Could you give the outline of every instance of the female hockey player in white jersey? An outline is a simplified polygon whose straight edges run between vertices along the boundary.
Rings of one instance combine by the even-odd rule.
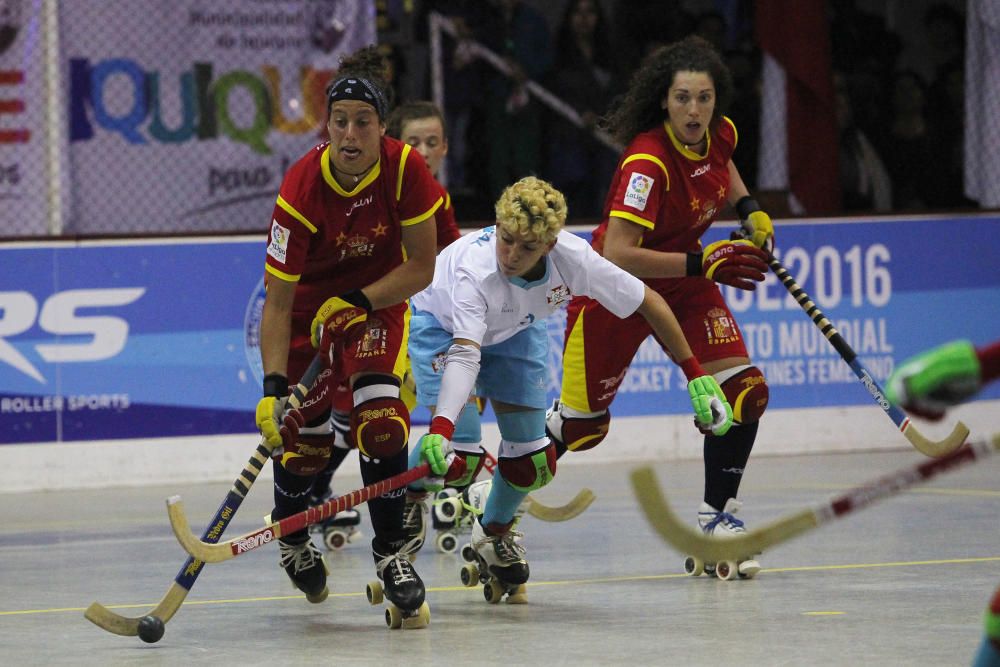
[[[416,381],[418,403],[429,407],[434,414],[429,431],[410,454],[410,467],[426,459],[439,472],[452,448],[467,461],[465,477],[448,483],[467,486],[482,466],[482,450],[476,438],[463,437],[463,429],[478,429],[478,414],[472,394],[491,399],[501,435],[497,466],[492,480],[470,485],[464,498],[476,514],[471,541],[483,580],[497,582],[496,590],[523,598],[523,585],[530,575],[524,549],[512,527],[517,508],[526,495],[550,482],[556,471],[556,451],[545,434],[548,337],[542,320],[575,295],[590,295],[622,319],[640,311],[686,375],[697,422],[721,435],[732,425],[732,410],[716,381],[702,370],[667,303],[638,279],[601,257],[585,240],[563,229],[567,213],[564,196],[545,181],[527,176],[506,189],[495,205],[496,225],[465,235],[438,255],[432,284],[412,298],[409,349]],[[409,491],[433,490],[444,481],[427,479]]]

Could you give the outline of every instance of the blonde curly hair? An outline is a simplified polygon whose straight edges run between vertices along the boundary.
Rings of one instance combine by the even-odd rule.
[[[549,183],[533,176],[529,176],[521,179],[505,189],[495,205],[496,222],[499,228],[522,237],[534,236],[540,243],[548,244],[554,241],[565,224],[567,216],[567,207],[564,195]]]

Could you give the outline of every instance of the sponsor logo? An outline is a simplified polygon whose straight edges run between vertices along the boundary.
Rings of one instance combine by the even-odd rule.
[[[861,372],[861,381],[879,405],[884,411],[888,411],[891,408],[889,403],[880,390],[873,378],[863,369]]]
[[[268,543],[274,539],[274,534],[273,529],[268,528],[260,532],[238,541],[234,545],[236,555],[237,554],[251,550]]]
[[[629,179],[629,183],[624,198],[624,204],[641,211],[645,209],[648,200],[648,196],[651,191],[653,183],[653,179],[645,175],[638,172],[633,172]]]
[[[693,178],[697,177],[706,173],[711,170],[711,164],[706,164],[696,169],[689,177]]]
[[[29,331],[36,323],[44,331],[57,337],[55,341],[35,344],[34,348],[44,361],[56,363],[102,361],[116,356],[125,348],[130,326],[126,319],[107,315],[82,315],[77,311],[98,308],[120,307],[133,303],[146,292],[146,288],[138,287],[101,289],[74,289],[55,293],[47,298],[41,308],[33,295],[25,291],[0,292],[0,362],[8,365],[44,385],[48,381],[31,361],[6,339]],[[63,343],[60,337],[67,337]]]
[[[559,285],[559,286],[552,288],[547,295],[547,302],[550,307],[554,308],[568,301],[572,296],[568,287],[564,285]]]
[[[372,203],[374,195],[370,194],[363,199],[355,200],[346,214],[349,218],[355,210],[355,209],[366,206]]]
[[[280,225],[276,219],[272,219],[271,238],[267,250],[267,254],[282,263],[286,263],[287,252],[290,235],[290,230]]]

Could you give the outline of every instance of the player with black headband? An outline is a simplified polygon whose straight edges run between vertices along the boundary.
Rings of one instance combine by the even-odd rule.
[[[366,486],[406,470],[409,413],[398,394],[405,366],[408,317],[406,299],[428,285],[433,275],[436,251],[435,213],[442,204],[441,193],[418,151],[384,134],[388,103],[384,61],[373,46],[342,58],[338,74],[327,89],[328,141],[313,148],[287,170],[273,211],[266,256],[266,295],[261,325],[260,343],[265,379],[255,418],[260,431],[275,448],[273,521],[307,509],[314,477],[328,468],[335,469],[349,450],[336,446],[330,406],[335,388],[345,381],[352,395],[347,442],[359,449],[361,473]],[[424,587],[408,559],[411,549],[402,526],[404,498],[401,492],[369,501],[376,569],[388,599],[407,615],[427,622]],[[280,538],[281,564],[293,582],[315,604],[327,598],[327,564],[304,530]],[[322,374],[301,411],[284,412],[288,385],[296,383],[320,347],[331,363]]]

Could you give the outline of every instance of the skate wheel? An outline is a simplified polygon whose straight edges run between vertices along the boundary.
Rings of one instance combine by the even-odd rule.
[[[501,586],[494,582],[488,582],[484,585],[483,592],[485,600],[491,604],[495,604],[499,603],[503,596],[504,592]]]
[[[738,571],[736,563],[732,561],[727,561],[719,561],[716,565],[715,573],[718,578],[726,581],[731,580],[737,577]]]
[[[426,601],[419,608],[408,615],[404,613],[402,623],[402,629],[421,629],[429,625],[430,621],[430,609]]]
[[[331,530],[324,533],[324,543],[328,550],[334,551],[342,549],[348,543],[349,539],[348,534],[340,530]]]
[[[394,605],[391,604],[386,607],[385,614],[385,621],[387,626],[391,629],[396,629],[401,627],[403,620],[403,615],[401,610]]]
[[[462,559],[468,562],[472,563],[476,561],[475,552],[471,545],[472,544],[467,544],[462,547],[461,553]]]
[[[462,567],[460,574],[460,578],[463,585],[467,587],[475,587],[479,582],[479,572],[478,568],[475,564],[471,563]]]
[[[509,591],[506,600],[508,604],[526,604],[527,602],[526,584],[520,584],[513,589]]]
[[[456,497],[450,497],[434,505],[435,518],[442,522],[452,522],[462,513],[462,505],[460,499]]]
[[[382,585],[380,581],[376,580],[369,583],[366,589],[366,595],[368,600],[371,605],[376,605],[381,604],[384,598]]]
[[[686,573],[692,576],[699,576],[705,572],[704,563],[699,558],[692,556],[688,556],[684,562],[684,568]]]
[[[760,564],[755,560],[750,560],[740,562],[737,569],[740,579],[752,579],[761,569]]]
[[[436,539],[436,546],[439,551],[443,553],[453,553],[457,547],[457,538],[452,533],[446,532],[438,535]]]

